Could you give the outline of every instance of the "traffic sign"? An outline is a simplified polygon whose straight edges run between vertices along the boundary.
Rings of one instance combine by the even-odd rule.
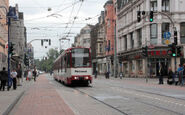
[[[164,32],[163,37],[163,38],[168,39],[171,37],[171,33],[169,32]]]
[[[171,43],[170,40],[165,40],[165,44],[168,45]]]

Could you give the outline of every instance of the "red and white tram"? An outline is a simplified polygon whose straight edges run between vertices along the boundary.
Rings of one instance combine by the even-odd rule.
[[[92,69],[91,56],[91,52],[90,48],[70,48],[62,52],[62,54],[55,60],[53,70],[54,68],[53,74],[54,72],[54,79],[55,79],[64,83],[65,84],[69,85],[76,82],[82,82],[87,84],[92,83]]]

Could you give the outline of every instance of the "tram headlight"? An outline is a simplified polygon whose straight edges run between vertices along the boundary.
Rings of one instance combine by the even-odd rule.
[[[85,79],[89,79],[90,78],[86,76]]]
[[[78,79],[78,77],[74,77],[74,79]]]

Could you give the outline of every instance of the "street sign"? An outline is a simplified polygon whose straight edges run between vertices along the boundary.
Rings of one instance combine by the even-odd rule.
[[[163,37],[163,38],[168,39],[171,37],[171,33],[169,32],[164,32]]]
[[[168,45],[170,44],[170,40],[165,40],[165,44]]]

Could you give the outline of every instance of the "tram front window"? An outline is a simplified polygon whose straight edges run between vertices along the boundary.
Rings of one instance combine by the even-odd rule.
[[[90,66],[89,55],[89,49],[73,49],[72,52],[72,67],[86,67]]]

